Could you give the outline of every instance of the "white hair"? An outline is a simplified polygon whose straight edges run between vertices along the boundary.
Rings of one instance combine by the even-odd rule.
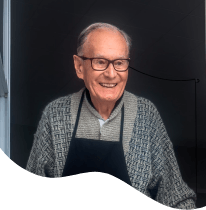
[[[83,54],[83,45],[87,39],[88,35],[93,31],[98,29],[103,28],[109,29],[120,32],[120,33],[124,38],[126,42],[128,47],[129,53],[130,55],[131,43],[131,38],[122,30],[121,30],[115,26],[111,24],[98,22],[90,25],[81,32],[78,38],[77,45],[77,55],[82,56]]]

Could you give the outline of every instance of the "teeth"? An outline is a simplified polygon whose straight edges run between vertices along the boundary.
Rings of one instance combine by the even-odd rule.
[[[108,87],[111,88],[116,86],[118,84],[116,83],[112,84],[108,83],[100,83],[100,85],[104,87]]]

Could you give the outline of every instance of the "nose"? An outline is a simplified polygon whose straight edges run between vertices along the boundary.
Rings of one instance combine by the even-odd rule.
[[[117,74],[117,72],[114,68],[113,64],[111,62],[108,67],[104,72],[104,74],[105,76],[110,78],[111,79],[115,78]]]

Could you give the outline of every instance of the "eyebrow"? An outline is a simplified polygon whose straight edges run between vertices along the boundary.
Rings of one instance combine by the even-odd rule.
[[[97,55],[93,57],[96,58],[103,58],[108,59],[106,57],[100,54],[95,54]],[[120,58],[124,59],[128,59],[124,57],[126,56],[120,55],[122,56],[119,56],[115,59],[122,59]]]

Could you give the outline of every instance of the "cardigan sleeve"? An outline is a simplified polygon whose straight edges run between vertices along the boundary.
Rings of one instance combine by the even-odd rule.
[[[38,124],[37,130],[35,134],[34,135],[34,139],[32,147],[29,158],[27,163],[26,170],[27,170],[37,175],[43,176],[54,177],[54,150],[52,142],[51,127],[48,115],[48,106],[47,106],[44,111]]]
[[[188,185],[183,181],[177,161],[174,152],[172,143],[169,138],[166,130],[162,120],[159,113],[156,108],[152,103],[151,105],[150,111],[151,133],[150,132],[151,140],[151,152],[152,174],[152,178],[150,183],[148,187],[152,197],[157,201],[167,206],[180,209],[192,209],[196,208],[195,203],[196,199],[196,195],[192,189],[190,189]]]

